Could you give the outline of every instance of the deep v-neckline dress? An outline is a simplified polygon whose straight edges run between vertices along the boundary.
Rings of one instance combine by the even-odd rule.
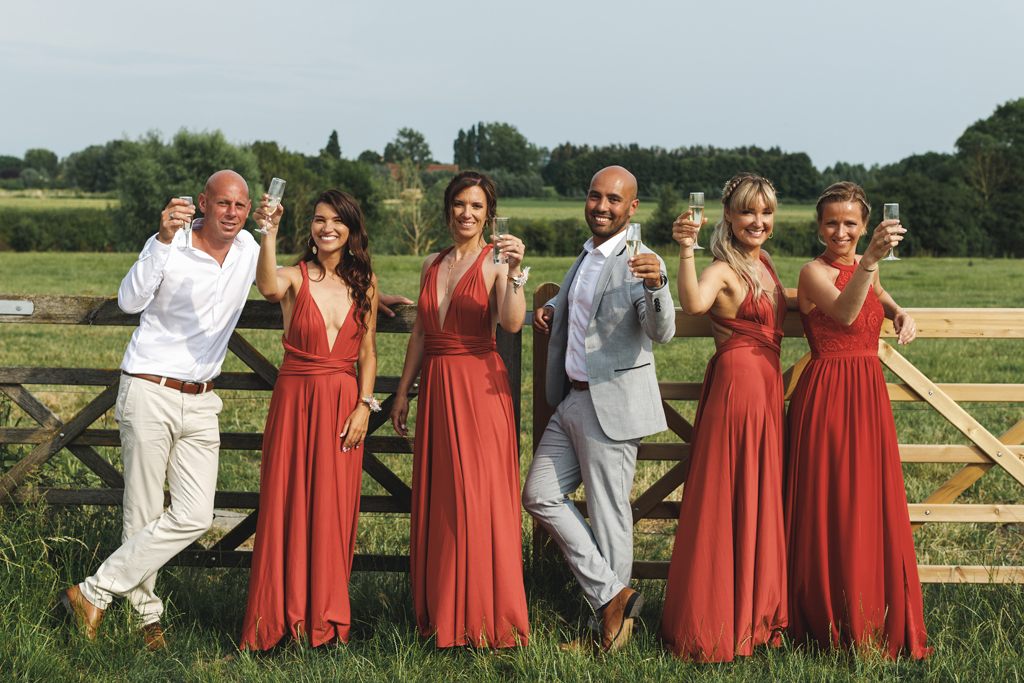
[[[300,263],[303,281],[294,306],[288,336],[282,340],[286,353],[275,385],[265,427],[261,467],[259,512],[252,562],[248,600],[240,646],[244,649],[269,649],[288,637],[304,638],[316,646],[335,640],[348,642],[351,620],[348,587],[357,530],[363,450],[361,446],[342,453],[340,431],[359,400],[355,366],[363,334],[353,305],[331,349],[328,341],[325,320],[310,292],[308,271],[305,263]]]
[[[529,631],[523,580],[519,464],[512,399],[507,370],[496,350],[492,327],[492,311],[482,269],[483,259],[491,257],[489,244],[455,286],[442,328],[438,321],[437,281],[439,268],[451,249],[443,251],[428,269],[420,294],[417,314],[425,329],[425,354],[422,367],[415,432],[410,552],[412,593],[419,632],[425,637],[435,637],[437,646],[507,647],[527,644]]]
[[[732,331],[732,336],[720,345],[707,367],[692,435],[689,464],[667,584],[660,635],[671,650],[680,658],[704,662],[731,662],[736,655],[751,655],[754,647],[765,644],[777,645],[787,622],[786,578],[782,488],[784,476],[784,402],[779,353],[786,308],[784,289],[770,266],[776,290],[774,306],[769,292],[755,301],[750,290],[735,319],[711,318]]]
[[[834,321],[816,307],[801,317],[813,357],[801,374],[789,405],[789,452],[786,512],[790,593],[791,632],[795,642],[817,641],[822,647],[847,645],[876,650],[893,659],[902,653],[918,659],[928,656],[922,596],[897,439],[887,387],[878,356],[878,339],[885,312],[872,287],[855,321],[848,327]],[[821,259],[838,270],[835,288],[843,290],[858,267]]]

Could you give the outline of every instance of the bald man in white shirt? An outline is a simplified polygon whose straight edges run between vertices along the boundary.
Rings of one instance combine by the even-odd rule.
[[[154,591],[158,569],[205,533],[212,524],[220,444],[218,418],[223,402],[212,390],[226,354],[228,343],[254,282],[259,246],[251,234],[243,228],[251,208],[248,186],[239,174],[226,169],[211,176],[197,202],[205,217],[194,222],[189,245],[182,229],[196,210],[187,201],[173,198],[162,212],[159,233],[149,239],[119,288],[118,305],[127,313],[141,313],[140,323],[128,345],[121,367],[123,373],[115,413],[121,436],[124,479],[122,545],[84,582],[60,592],[60,600],[91,640],[95,637],[104,612],[114,597],[127,597],[135,610],[147,647],[155,650],[166,646],[160,621],[164,606]],[[164,478],[170,489],[171,505],[164,511]],[[389,303],[413,303],[406,298],[380,296]]]

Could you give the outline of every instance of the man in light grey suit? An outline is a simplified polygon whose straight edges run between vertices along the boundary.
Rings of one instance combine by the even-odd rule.
[[[644,597],[629,587],[633,558],[633,522],[630,497],[640,438],[667,429],[655,372],[652,342],[667,343],[675,334],[675,312],[662,260],[647,249],[631,259],[626,255],[625,228],[638,206],[636,178],[624,168],[613,166],[598,172],[591,181],[584,215],[593,235],[565,277],[558,296],[534,313],[534,332],[550,335],[547,371],[547,401],[557,409],[540,441],[523,489],[523,506],[553,535],[601,622],[602,650],[619,650],[629,638],[633,618],[639,615]],[[590,523],[581,515],[568,495],[584,484]],[[640,281],[624,281],[631,270]]]

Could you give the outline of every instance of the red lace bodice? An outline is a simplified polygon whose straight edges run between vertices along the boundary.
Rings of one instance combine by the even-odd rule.
[[[863,305],[855,321],[849,327],[833,320],[816,307],[807,313],[801,313],[801,318],[812,353],[816,355],[852,352],[864,352],[877,353],[878,341],[884,316],[884,310],[872,287],[868,291]],[[856,270],[857,265],[842,265],[821,257],[824,262],[839,270],[835,285],[838,290],[843,290]]]

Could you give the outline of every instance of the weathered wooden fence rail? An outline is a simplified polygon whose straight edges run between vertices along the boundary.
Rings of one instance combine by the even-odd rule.
[[[987,430],[957,402],[1024,402],[1024,384],[935,384],[883,339],[896,337],[890,322],[886,321],[879,344],[879,359],[903,382],[887,384],[891,402],[926,402],[970,440],[970,445],[900,444],[901,461],[907,463],[959,463],[965,466],[922,502],[909,504],[910,519],[915,530],[927,523],[1024,522],[1024,505],[963,504],[953,502],[993,467],[1000,467],[1024,488],[1024,417],[998,437]],[[678,443],[641,443],[637,459],[651,461],[677,461],[676,465],[633,501],[634,525],[642,519],[678,519],[681,504],[664,499],[684,484],[692,426],[667,400],[697,401],[700,397],[701,382],[660,382],[660,387],[669,429],[682,440]],[[917,337],[947,339],[1024,339],[1024,309],[908,309],[917,322]],[[918,565],[922,582],[1024,582],[1024,567]],[[546,405],[545,382],[548,337],[534,336],[534,410],[533,423],[535,448],[554,410]],[[677,309],[676,337],[711,337],[711,324],[707,316],[688,316]],[[636,561],[633,576],[637,578],[668,578],[668,562]],[[810,357],[809,353],[784,372],[785,395],[788,400]],[[556,295],[560,287],[553,283],[544,283],[534,293],[533,308],[537,308]],[[804,337],[804,332],[798,315],[788,315],[785,326],[785,337]],[[534,526],[534,554],[550,551],[549,538],[540,527]],[[586,503],[578,500],[577,506],[586,516]]]
[[[33,446],[31,452],[0,475],[0,501],[11,498],[18,502],[40,497],[55,505],[121,505],[124,485],[123,474],[97,451],[95,447],[120,447],[118,430],[88,428],[115,405],[121,373],[115,369],[0,366],[0,391],[40,425],[35,428],[0,427],[0,444],[25,444]],[[0,294],[0,323],[82,325],[138,326],[139,316],[122,313],[113,297]],[[376,432],[388,419],[399,377],[378,376],[373,392],[388,395],[382,402],[383,411],[372,415],[364,448],[363,470],[390,495],[362,495],[359,512],[407,514],[411,511],[411,490],[408,483],[385,466],[375,453],[412,454],[412,439],[396,436],[375,436]],[[252,300],[247,303],[228,347],[252,372],[225,372],[216,379],[217,390],[271,391],[277,378],[277,367],[239,334],[238,329],[282,329],[280,306],[263,301]],[[196,543],[168,564],[213,567],[249,567],[252,553],[237,549],[255,533],[259,495],[256,491],[216,491],[214,507],[254,510],[209,548]],[[103,488],[50,488],[25,486],[28,475],[65,448],[105,483]],[[26,387],[32,385],[102,386],[106,388],[65,423]],[[509,371],[518,428],[520,415],[521,359],[521,334],[509,335],[499,328],[498,349]],[[408,571],[408,555],[355,555],[354,571]],[[410,333],[415,319],[415,306],[398,307],[395,318],[378,316],[377,334]],[[262,450],[262,433],[221,432],[222,450]],[[103,549],[100,553],[103,557],[114,549]]]

